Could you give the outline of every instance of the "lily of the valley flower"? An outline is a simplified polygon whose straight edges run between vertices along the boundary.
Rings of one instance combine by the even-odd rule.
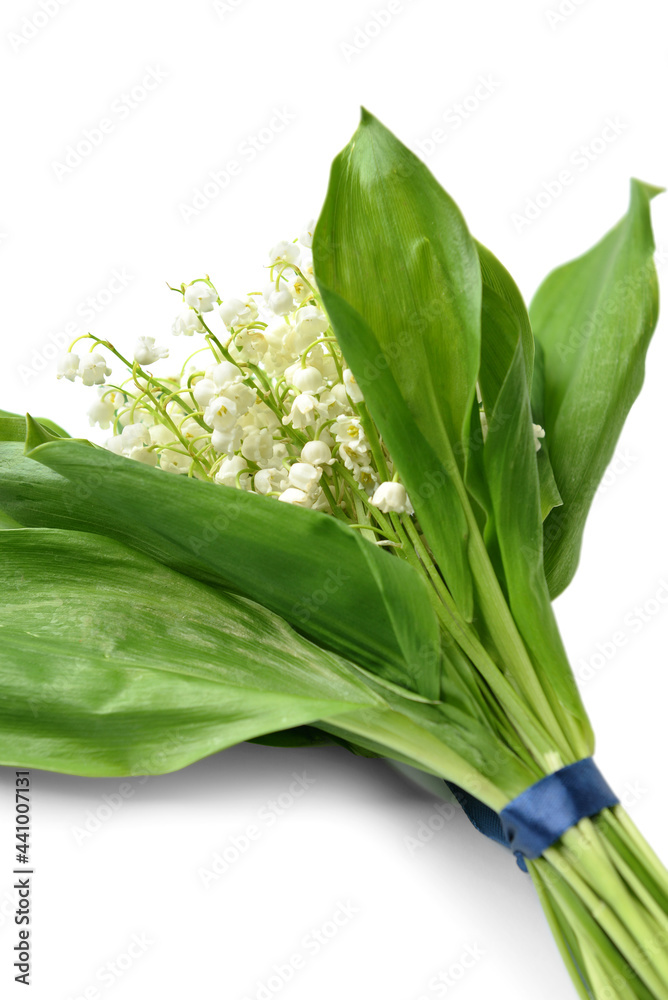
[[[155,338],[148,336],[142,336],[138,338],[135,348],[134,355],[135,361],[142,366],[146,366],[152,364],[158,360],[163,359],[168,357],[169,352],[167,348],[156,345]]]
[[[106,358],[98,352],[94,351],[82,357],[78,375],[79,374],[84,384],[88,386],[104,384],[105,377],[111,374],[111,368],[108,366]]]
[[[255,302],[251,299],[242,300],[237,298],[231,298],[224,301],[219,308],[219,314],[223,322],[228,329],[239,326],[245,326],[254,322],[258,315],[258,310]]]
[[[343,372],[343,381],[351,401],[356,404],[362,402],[364,398],[361,390],[350,369],[345,369]]]
[[[61,354],[58,361],[57,370],[57,379],[65,378],[70,381],[74,381],[79,373],[80,361],[79,355],[72,352]]]
[[[306,443],[301,451],[300,457],[302,462],[314,466],[320,467],[333,464],[334,460],[331,453],[331,449],[322,440],[314,440]]]
[[[412,514],[413,510],[407,495],[405,488],[401,483],[395,482],[385,482],[380,484],[374,493],[371,502],[380,509],[383,513],[394,513],[401,514],[408,513]]]
[[[262,293],[221,301],[207,277],[181,286],[183,306],[172,327],[174,335],[204,334],[202,342],[177,374],[157,380],[147,369],[140,375],[135,367],[119,390],[106,387],[89,409],[90,422],[115,431],[107,446],[118,454],[176,474],[207,478],[217,485],[278,497],[283,502],[334,514],[336,505],[352,522],[374,525],[382,543],[383,512],[413,513],[402,485],[380,481],[394,472],[383,444],[377,440],[373,452],[357,408],[364,397],[334,338],[316,288],[310,254],[314,222],[310,220],[296,243],[281,240],[271,249],[269,271],[271,282]],[[57,377],[101,385],[109,371],[104,357],[95,349],[83,359],[71,351],[59,360]],[[151,336],[141,336],[136,343],[133,360],[144,368],[169,355]],[[223,336],[215,314],[208,322],[202,317],[217,312],[225,328]],[[378,447],[383,453],[382,474],[378,466]]]
[[[277,289],[275,285],[271,283],[265,291],[264,298],[268,308],[275,314],[281,316],[286,315],[294,309],[294,300],[289,287],[280,287]]]
[[[118,394],[112,393],[105,394],[104,390],[99,390],[98,398],[91,404],[88,410],[89,426],[98,426],[102,429],[108,429],[115,416],[115,412],[119,402],[116,398]]]
[[[285,263],[294,264],[299,260],[300,254],[299,248],[293,243],[286,241],[280,241],[270,250],[269,258],[272,265],[280,263]]]
[[[216,291],[206,281],[200,280],[192,283],[185,289],[184,298],[185,304],[201,313],[211,312],[218,301],[218,296]]]
[[[182,335],[185,336],[192,336],[196,333],[204,332],[204,327],[200,318],[195,310],[185,306],[179,313],[175,319],[172,326],[172,333],[176,336]]]
[[[288,479],[290,485],[299,489],[306,493],[312,493],[317,485],[322,475],[322,470],[308,463],[300,462],[292,465],[289,470]]]

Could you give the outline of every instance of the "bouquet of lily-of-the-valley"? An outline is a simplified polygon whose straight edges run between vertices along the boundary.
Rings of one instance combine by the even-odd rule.
[[[243,740],[285,747],[337,743],[357,754],[389,758],[444,779],[476,825],[510,847],[532,879],[577,993],[583,998],[668,998],[668,875],[592,762],[593,738],[550,604],[574,576],[588,510],[642,381],[646,350],[658,316],[649,202],[659,189],[633,180],[628,213],[591,250],[547,276],[528,310],[513,279],[492,253],[472,238],[457,207],[422,163],[366,111],[358,130],[335,162],[319,221],[271,250],[264,291],[223,299],[208,274],[174,289],[180,300],[171,359],[153,337],[141,337],[132,352],[86,333],[60,359],[57,376],[91,385],[90,421],[108,432],[105,446],[71,437],[51,420],[1,413],[0,534],[1,561],[0,762],[94,777],[169,772]]]

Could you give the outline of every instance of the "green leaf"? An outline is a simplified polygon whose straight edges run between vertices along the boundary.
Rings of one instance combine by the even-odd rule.
[[[310,638],[354,660],[372,672],[429,698],[439,697],[441,657],[438,622],[430,602],[429,588],[417,572],[329,515],[301,509],[240,490],[166,473],[71,439],[42,444],[29,453],[35,472],[15,460],[0,477],[0,506],[21,523],[92,530],[115,537],[188,574],[242,593],[276,612]],[[50,467],[57,475],[43,473],[38,463]]]
[[[533,350],[528,350],[526,341],[531,332],[523,318],[519,292],[513,297],[500,294],[486,282],[483,293],[481,360],[479,384],[488,427],[483,459],[490,501],[489,519],[485,528],[485,542],[518,629],[535,670],[515,664],[514,669],[517,682],[545,717],[557,715],[573,746],[590,751],[591,735],[587,717],[579,696],[553,613],[543,567],[543,496],[534,437],[527,358],[533,359]],[[500,265],[494,260],[495,274],[501,274]]]
[[[24,441],[26,437],[26,418],[20,415],[11,413],[0,409],[0,441]],[[66,431],[50,420],[43,418],[39,418],[39,423],[42,428],[42,433],[48,433],[53,437],[69,437]]]
[[[242,740],[382,703],[350,665],[301,638],[278,617],[253,602],[182,576],[116,541],[87,533],[37,529],[0,532],[3,593],[0,615],[3,654],[0,663],[0,762],[14,766],[35,767],[86,775],[154,774],[174,770]]]
[[[510,274],[488,249],[477,243],[483,282],[481,362],[481,381],[486,381],[488,397],[491,387],[495,396],[507,375],[513,359],[516,337],[506,338],[498,335],[498,324],[502,321],[521,338],[526,382],[531,394],[535,422],[543,426],[544,360],[541,346],[535,344],[528,313],[520,292]],[[554,476],[547,446],[544,441],[537,457],[540,487],[542,516],[544,520],[551,510],[562,502]]]
[[[544,423],[551,462],[564,505],[550,514],[545,523],[545,566],[552,597],[562,592],[571,580],[578,562],[585,522],[597,488],[612,457],[627,414],[643,383],[646,352],[658,317],[658,289],[653,257],[654,246],[650,215],[650,200],[661,190],[633,180],[629,210],[626,215],[591,251],[551,273],[537,292],[530,309],[533,330],[544,351]]]
[[[526,306],[522,296],[512,276],[491,251],[476,241],[476,245],[481,270],[483,297],[483,326],[485,315],[491,313],[495,303],[499,298],[504,303],[519,331],[521,337],[527,383],[531,386],[533,377],[535,348],[533,334]]]
[[[3,511],[0,510],[0,530],[12,529],[17,527],[21,527],[21,525]]]
[[[339,342],[410,495],[418,517],[463,615],[470,620],[473,606],[472,583],[467,551],[469,526],[462,510],[462,474],[479,361],[481,282],[477,251],[458,209],[425,166],[368,112],[363,111],[361,123],[351,142],[334,161],[326,200],[314,236],[314,259],[317,283]]]
[[[489,428],[484,450],[484,459],[494,518],[489,528],[502,563],[502,577],[513,617],[535,667],[539,682],[553,710],[562,717],[566,734],[589,752],[593,749],[591,731],[557,626],[544,573],[541,492],[522,339],[509,311],[499,309],[496,315],[496,333],[508,345],[515,341],[515,347],[506,377],[493,398],[489,385],[486,392],[481,366],[481,387],[488,415]]]

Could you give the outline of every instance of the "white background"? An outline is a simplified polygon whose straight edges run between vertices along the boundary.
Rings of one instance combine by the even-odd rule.
[[[460,205],[474,234],[501,257],[529,297],[547,270],[588,247],[625,211],[629,176],[666,184],[666,13],[659,0],[587,0],[559,2],[403,0],[382,30],[364,27],[387,3],[244,0],[216,5],[208,0],[45,0],[49,18],[35,0],[4,0],[0,17],[3,152],[0,209],[2,297],[2,407],[52,416],[75,434],[87,434],[85,389],[55,380],[47,356],[69,323],[85,333],[85,301],[92,295],[97,313],[88,326],[128,348],[140,332],[167,340],[176,299],[164,286],[210,273],[224,296],[252,289],[272,243],[293,236],[322,203],[332,156],[349,140],[362,102],[414,148],[440,129],[427,162]],[[414,854],[405,841],[434,816],[434,799],[379,762],[359,760],[335,750],[274,751],[246,744],[175,774],[131,782],[123,797],[120,782],[34,773],[34,999],[163,997],[254,998],[273,970],[299,951],[306,964],[274,997],[409,1000],[437,997],[429,978],[453,970],[468,947],[480,955],[447,996],[558,999],[574,996],[529,881],[502,850],[476,836],[459,812]],[[625,431],[617,463],[595,505],[577,580],[556,607],[599,739],[598,762],[656,848],[668,857],[665,792],[668,615],[658,597],[667,600],[665,375],[668,353],[665,320],[651,349],[646,386]],[[12,982],[11,771],[0,771],[0,981],[11,997],[24,995]],[[181,207],[232,158],[243,161],[242,171],[186,224]],[[252,823],[259,838],[206,890],[198,873]],[[512,219],[566,167],[574,181],[526,226]],[[113,125],[98,147],[66,173],[55,166],[106,116]],[[341,904],[358,910],[316,955],[303,938],[332,918]],[[276,109],[292,119],[250,162],[240,147],[272,122]],[[117,105],[150,71],[163,80],[128,114]],[[270,803],[288,790],[296,771],[314,782],[278,816]],[[121,976],[99,971],[124,959],[134,933],[151,941]],[[657,245],[668,250],[668,200],[655,201]],[[126,287],[103,307],[113,270],[125,273]],[[611,117],[619,135],[601,151],[596,141]],[[77,831],[98,817],[100,829],[77,844]],[[600,152],[581,170],[581,146]],[[621,630],[624,646],[605,646]]]

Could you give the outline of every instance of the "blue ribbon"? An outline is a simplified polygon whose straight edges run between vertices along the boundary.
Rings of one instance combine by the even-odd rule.
[[[605,780],[591,757],[562,768],[535,783],[514,799],[498,814],[453,783],[448,784],[473,826],[486,836],[514,852],[520,869],[527,871],[525,859],[537,859],[570,829],[582,820],[618,804],[619,800]]]

